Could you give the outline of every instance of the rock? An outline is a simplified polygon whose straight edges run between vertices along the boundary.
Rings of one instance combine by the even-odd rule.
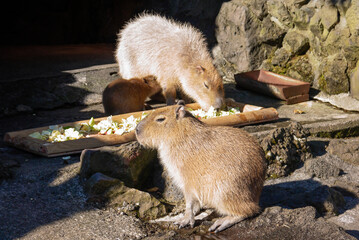
[[[359,110],[359,99],[354,98],[348,93],[342,93],[334,95],[331,95],[324,92],[320,92],[315,96],[313,98],[322,102],[327,102],[336,107],[349,111],[354,111],[358,112]],[[348,137],[359,136],[359,127],[357,127],[353,126],[348,128],[335,131],[329,131],[325,132],[325,131],[322,133],[327,133],[322,136],[323,137],[338,138]]]
[[[291,54],[291,56],[296,55],[301,55],[305,53],[306,53],[310,46],[308,37],[305,36],[297,31],[289,31],[285,36],[283,40],[283,48],[288,49]]]
[[[83,151],[80,158],[81,162],[81,166],[80,175],[82,179],[88,179],[95,173],[102,173],[108,176],[119,179],[124,182],[127,186],[139,188],[144,188],[149,176],[151,175],[153,161],[156,157],[156,151],[144,148],[136,141],[128,143],[126,143],[118,147],[108,146],[95,149],[88,149]]]
[[[184,197],[182,191],[174,184],[172,179],[168,176],[167,172],[163,172],[162,176],[164,177],[165,185],[164,184],[163,194],[162,194],[164,199],[169,202],[172,203],[178,203],[184,201]]]
[[[359,100],[359,61],[358,61],[355,68],[352,72],[350,78],[350,92],[351,96]]]
[[[217,57],[224,58],[223,62],[230,66],[235,66],[237,72],[251,71],[259,68],[271,71],[311,83],[313,88],[317,89],[329,94],[347,93],[351,89],[355,89],[355,77],[350,76],[359,60],[359,29],[358,0],[350,2],[312,1],[291,1],[283,2],[278,0],[262,1],[243,1],[233,0],[224,3],[217,17],[217,40],[223,55],[217,54]],[[230,71],[230,75],[234,74]]]
[[[117,207],[119,211],[129,215],[136,216],[143,220],[152,220],[160,217],[166,214],[166,208],[164,204],[148,193],[133,188],[129,188],[125,186],[123,182],[114,186],[109,189],[104,195],[107,200],[107,205],[111,207]]]
[[[267,173],[267,178],[274,178],[286,176],[293,171],[302,163],[311,156],[310,149],[307,143],[307,136],[309,136],[309,132],[305,129],[298,123],[292,123],[289,127],[285,128],[279,128],[275,130],[261,141],[261,145],[265,152],[266,157],[269,163]]]
[[[349,80],[346,74],[347,69],[348,65],[346,59],[344,55],[340,53],[333,55],[329,56],[325,60],[322,65],[322,74],[319,80],[319,85],[320,89],[327,93],[332,94],[337,94],[347,92],[349,91]]]
[[[257,68],[262,64],[263,60],[267,58],[271,52],[276,50],[281,43],[285,30],[274,23],[266,13],[265,1],[230,1],[223,3],[216,20],[216,35],[218,43],[222,51],[224,58],[235,66],[237,71],[240,72],[250,71]],[[252,8],[252,4],[257,6]]]
[[[167,173],[163,168],[159,161],[155,161],[154,165],[153,180],[153,186],[157,188],[161,194],[163,199],[167,202],[173,204],[177,204],[184,201],[184,198],[181,190],[174,184],[172,179],[169,177]]]
[[[345,14],[346,21],[352,35],[357,36],[359,36],[359,17],[358,13],[359,9],[359,1],[357,0],[352,0],[350,6],[347,10]]]
[[[338,22],[339,21],[338,14],[339,14],[337,8],[329,4],[325,4],[321,9],[320,11],[321,19],[321,23],[324,28],[325,29],[329,32]]]
[[[345,206],[345,201],[343,195],[339,192],[327,186],[321,186],[307,193],[306,194],[306,202],[310,205],[315,207],[318,212],[322,215],[329,216],[334,216],[339,214],[340,207],[341,208]]]
[[[330,153],[337,156],[341,159],[349,163],[359,166],[359,141],[357,140],[345,140],[340,139],[336,140],[331,140],[326,150]]]
[[[298,29],[303,30],[307,29],[310,21],[315,12],[314,8],[307,7],[303,7],[301,8],[294,8],[290,13],[294,24]]]
[[[289,60],[291,56],[291,53],[284,48],[280,48],[275,51],[274,56],[272,59],[271,64],[276,65],[278,65],[282,67],[285,67],[286,64]]]
[[[94,173],[85,183],[85,184],[84,188],[87,193],[92,194],[99,194],[103,193],[108,190],[108,188],[117,184],[119,184],[120,180],[105,175],[101,173]]]
[[[304,165],[305,167],[306,172],[315,177],[327,179],[331,177],[338,177],[342,171],[341,169],[340,169],[329,161],[328,161],[326,156],[322,157],[324,156],[316,158],[307,160]]]
[[[313,71],[312,66],[310,63],[307,55],[303,55],[305,56],[301,56],[297,57],[290,61],[289,65],[290,65],[287,72],[287,75],[295,79],[296,79],[313,84],[314,79],[314,75]]]
[[[275,22],[282,28],[288,29],[288,28],[292,27],[292,21],[291,16],[286,5],[285,6],[285,2],[278,0],[268,0],[267,3],[268,13],[272,16],[271,20]]]
[[[334,223],[338,226],[343,228],[347,230],[345,231],[358,239],[359,239],[359,224],[358,226],[359,218],[359,212],[358,197],[357,199],[352,201],[352,208],[345,211],[345,212],[333,217],[329,218],[328,221]]]
[[[215,235],[225,239],[231,240],[238,239],[257,239],[261,240],[268,239],[290,239],[294,240],[311,239],[324,239],[349,240],[354,240],[355,238],[351,236],[334,224],[329,224],[322,218],[316,218],[316,209],[310,206],[294,209],[288,209],[275,206],[266,208],[259,216],[243,221],[219,234]]]

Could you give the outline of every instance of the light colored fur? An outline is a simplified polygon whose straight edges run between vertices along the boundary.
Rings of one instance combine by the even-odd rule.
[[[119,65],[119,72],[123,78],[129,78],[140,77],[148,75],[155,75],[162,88],[168,104],[173,104],[176,97],[176,89],[180,90],[200,104],[202,108],[207,109],[211,106],[218,108],[223,104],[224,93],[222,80],[220,76],[212,63],[212,59],[208,51],[205,39],[201,32],[187,24],[181,24],[161,16],[148,14],[144,14],[131,21],[122,29],[118,35],[118,42],[116,52],[116,58]],[[208,86],[208,90],[204,85],[204,82]]]
[[[258,204],[264,181],[266,168],[266,164],[263,151],[259,144],[246,132],[238,128],[215,126],[209,126],[196,119],[188,112],[182,111],[178,105],[164,109],[156,110],[139,123],[136,133],[138,141],[145,146],[158,149],[161,161],[176,185],[183,191],[186,202],[186,212],[184,220],[178,224],[182,226],[188,224],[193,225],[196,205],[214,208],[221,214],[229,216],[216,223],[210,230],[220,231],[229,226],[248,217],[255,215],[260,209]],[[158,118],[164,118],[163,122],[158,122]]]

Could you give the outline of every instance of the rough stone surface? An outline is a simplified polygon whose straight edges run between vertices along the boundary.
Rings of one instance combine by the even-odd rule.
[[[349,80],[346,74],[348,64],[344,55],[340,54],[336,54],[334,55],[328,56],[322,65],[322,74],[319,80],[319,85],[320,89],[330,94],[337,94],[349,91]]]
[[[355,238],[347,234],[342,230],[340,230],[334,225],[327,224],[323,218],[316,218],[316,209],[310,206],[296,209],[287,209],[275,206],[266,208],[260,216],[250,220],[242,222],[219,235],[226,239],[303,239],[355,239]]]
[[[358,61],[355,68],[353,70],[350,77],[350,92],[351,96],[359,100],[359,61]]]
[[[182,191],[174,184],[172,179],[168,176],[167,172],[163,172],[162,177],[163,175],[164,181],[164,187],[162,195],[165,200],[171,203],[178,203],[184,201],[184,197]]]
[[[306,36],[302,34],[298,34],[297,32],[293,31],[289,31],[285,36],[283,40],[283,47],[284,49],[288,49],[291,53],[291,55],[301,55],[306,52],[309,48],[309,40]]]
[[[267,58],[270,53],[275,50],[277,46],[281,43],[285,31],[270,20],[270,16],[264,17],[266,5],[265,1],[255,1],[256,7],[251,7],[251,1],[230,1],[222,4],[221,10],[216,20],[217,29],[216,34],[219,45],[225,59],[233,64],[239,72],[249,71],[258,68],[261,64],[263,60]]]
[[[322,178],[337,177],[343,171],[329,161],[327,161],[327,158],[323,157],[317,157],[319,158],[310,159],[306,161],[304,165],[307,173],[310,174],[314,177]]]
[[[357,13],[358,1],[335,2],[331,1],[290,1],[284,2],[276,0],[266,1],[237,1],[233,0],[223,4],[217,19],[217,40],[222,52],[222,56],[236,72],[244,72],[260,68],[282,74],[311,83],[313,87],[330,94],[336,94],[348,92],[350,88],[349,82],[353,82],[354,75],[350,75],[359,60],[359,32],[358,27],[359,17]]]
[[[309,134],[309,132],[305,129],[298,123],[294,123],[287,128],[280,128],[275,130],[261,141],[261,145],[265,152],[266,157],[269,163],[267,173],[267,177],[274,178],[286,176],[289,174],[308,158],[311,156],[310,150],[306,139]]]
[[[166,207],[157,199],[148,193],[133,188],[129,188],[124,185],[124,183],[120,183],[110,188],[104,195],[107,201],[106,205],[113,207],[117,207],[119,211],[129,215],[136,216],[143,220],[152,220],[160,217],[166,214]]]
[[[332,216],[338,215],[341,208],[345,206],[345,201],[343,195],[339,192],[327,186],[321,186],[317,188],[306,194],[306,198],[309,205],[314,206],[316,209],[321,215]]]
[[[85,183],[84,188],[87,193],[92,194],[99,194],[103,193],[108,190],[108,188],[114,185],[119,184],[120,180],[105,175],[101,173],[94,173]]]
[[[321,92],[315,96],[314,95],[314,99],[320,100],[320,101],[329,103],[334,106],[343,109],[350,111],[354,111],[359,112],[359,99],[354,98],[348,93],[342,93],[334,95],[330,95],[324,92]]]
[[[147,181],[148,177],[151,173],[153,160],[156,158],[156,152],[152,150],[143,148],[137,141],[123,144],[118,147],[112,147],[108,146],[97,149],[89,150],[84,150],[81,155],[81,165],[80,176],[85,179],[90,177],[95,173],[99,172],[114,178],[117,178],[125,182],[127,186],[131,186],[139,188],[143,188]]]
[[[359,165],[359,141],[357,140],[352,140],[346,141],[339,139],[338,140],[334,140],[330,142],[327,148],[327,151],[332,154],[337,156],[343,160],[347,162],[355,165]]]
[[[184,197],[181,190],[174,184],[172,179],[168,176],[167,172],[164,170],[162,165],[161,165],[159,160],[154,162],[153,182],[153,186],[158,189],[159,192],[165,201],[172,204],[177,204],[180,202],[184,201]]]

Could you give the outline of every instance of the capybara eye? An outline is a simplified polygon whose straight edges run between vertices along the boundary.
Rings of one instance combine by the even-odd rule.
[[[208,85],[205,81],[204,84],[204,85],[206,89],[209,89]]]
[[[166,118],[162,116],[159,116],[159,117],[155,119],[155,121],[160,123],[164,121]]]

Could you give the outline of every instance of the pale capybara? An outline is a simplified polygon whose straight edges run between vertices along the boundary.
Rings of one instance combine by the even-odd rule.
[[[213,208],[225,216],[214,222],[209,231],[219,232],[246,218],[256,215],[260,210],[259,201],[265,178],[265,173],[267,168],[263,150],[254,138],[243,130],[237,128],[220,126],[209,126],[192,116],[183,106],[177,105],[155,110],[139,123],[136,128],[136,137],[140,144],[148,147],[157,149],[162,163],[175,184],[183,191],[186,203],[185,217],[176,223],[181,227],[188,225],[193,226],[195,222],[194,217],[199,211],[201,207]]]
[[[122,77],[127,78],[139,77],[147,75],[155,75],[162,88],[167,104],[171,105],[175,103],[176,95],[176,89],[182,92],[189,98],[198,102],[203,109],[207,110],[212,106],[219,109],[224,103],[224,97],[223,80],[212,63],[212,59],[208,50],[205,38],[201,32],[188,24],[181,24],[174,21],[158,15],[148,14],[144,14],[129,22],[118,34],[118,40],[116,52],[116,59],[119,65],[119,72]]]
[[[146,98],[151,96],[161,91],[161,87],[154,76],[147,76],[142,78],[133,78],[128,80],[120,78],[113,81],[107,86],[103,92],[103,104],[106,115],[113,115],[144,110],[144,106]]]

